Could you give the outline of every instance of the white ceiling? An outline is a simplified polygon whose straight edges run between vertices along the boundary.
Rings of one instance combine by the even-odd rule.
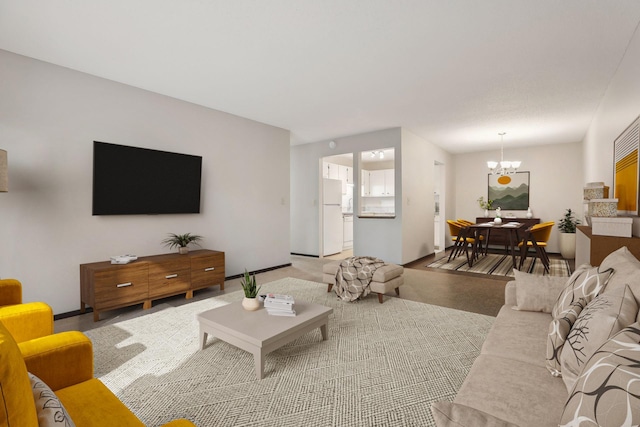
[[[291,130],[293,144],[315,142],[399,125],[451,152],[471,152],[500,146],[498,132],[505,131],[505,147],[581,141],[640,21],[640,0],[137,0],[135,0],[0,0],[0,48],[9,51]]]

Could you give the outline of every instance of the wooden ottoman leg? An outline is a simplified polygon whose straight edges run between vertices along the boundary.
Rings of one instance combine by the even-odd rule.
[[[396,295],[400,296],[398,295],[400,295],[399,288],[400,287],[396,287],[395,289]]]
[[[330,284],[326,284],[328,285],[327,292],[331,292],[333,285],[334,284],[328,283]]]
[[[380,304],[384,303],[383,302],[383,295],[382,293],[378,293],[378,299]]]

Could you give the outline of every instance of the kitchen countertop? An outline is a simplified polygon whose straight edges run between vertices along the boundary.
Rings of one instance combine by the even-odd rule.
[[[387,219],[396,217],[394,213],[362,213],[358,215],[358,218],[382,218]]]

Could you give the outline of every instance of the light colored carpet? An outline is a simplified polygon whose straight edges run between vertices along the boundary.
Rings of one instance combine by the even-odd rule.
[[[148,426],[156,426],[179,417],[188,418],[200,427],[217,426],[383,426],[434,425],[430,410],[431,402],[454,397],[477,355],[493,321],[493,317],[385,296],[384,304],[379,304],[375,295],[370,295],[359,302],[345,303],[326,291],[326,285],[297,279],[287,278],[262,285],[263,292],[286,293],[303,300],[332,307],[334,311],[330,318],[328,341],[322,341],[319,329],[307,334],[266,356],[264,380],[256,380],[253,355],[210,336],[206,349],[199,351],[197,313],[234,301],[242,300],[242,292],[235,292],[177,307],[159,306],[149,314],[85,332],[94,343],[96,375]]]
[[[485,256],[481,256],[474,262],[472,268],[469,267],[466,256],[463,254],[448,262],[448,257],[445,257],[428,265],[427,267],[464,272],[514,277],[512,257],[507,255],[495,254],[489,254]],[[569,277],[571,273],[569,265],[567,261],[563,259],[550,259],[549,276]],[[540,275],[546,274],[542,263],[538,258],[528,257],[520,271]],[[515,260],[519,263],[519,257]]]

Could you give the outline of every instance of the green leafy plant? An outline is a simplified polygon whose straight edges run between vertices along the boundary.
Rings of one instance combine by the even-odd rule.
[[[245,270],[244,276],[241,280],[241,285],[243,289],[246,298],[256,298],[258,294],[260,289],[257,285],[255,274],[252,277],[246,269]]]
[[[170,248],[179,247],[186,247],[191,243],[199,245],[199,241],[204,238],[201,236],[188,233],[180,235],[176,234],[170,233],[168,238],[164,239],[162,243]]]
[[[575,218],[571,209],[566,209],[565,216],[559,220],[558,228],[561,233],[576,233],[576,226],[581,222]]]
[[[490,199],[485,202],[484,198],[482,195],[481,197],[477,199],[477,201],[479,204],[480,208],[486,210],[490,210],[492,206],[493,202],[494,201]]]

